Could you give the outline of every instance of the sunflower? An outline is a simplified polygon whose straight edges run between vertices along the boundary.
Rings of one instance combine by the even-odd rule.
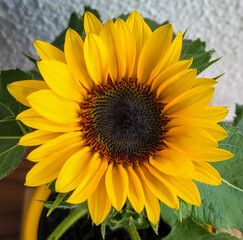
[[[161,26],[152,32],[138,12],[134,11],[125,21],[119,18],[114,23],[111,19],[103,25],[92,13],[86,12],[84,18],[84,28],[86,35],[84,42],[78,33],[71,29],[66,30],[64,52],[52,45],[41,41],[35,41],[34,45],[41,59],[37,64],[44,81],[36,80],[18,81],[8,85],[9,92],[20,102],[30,108],[18,114],[17,119],[35,130],[25,135],[20,139],[19,144],[25,146],[37,146],[26,158],[36,163],[26,176],[26,186],[37,186],[55,181],[56,192],[71,193],[67,203],[78,204],[87,200],[89,212],[94,223],[98,225],[105,219],[112,207],[120,212],[127,199],[138,214],[145,208],[149,220],[154,224],[158,222],[160,214],[159,200],[174,209],[179,209],[179,198],[191,204],[200,206],[200,194],[193,180],[213,185],[221,184],[220,174],[207,162],[215,162],[230,159],[234,155],[218,147],[218,142],[226,137],[227,133],[217,123],[227,115],[228,109],[222,107],[208,106],[213,96],[215,80],[208,78],[196,78],[197,70],[190,68],[193,59],[180,61],[183,35],[180,31],[172,42],[173,30],[172,25],[168,24]]]

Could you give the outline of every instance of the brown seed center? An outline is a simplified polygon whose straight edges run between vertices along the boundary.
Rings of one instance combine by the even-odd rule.
[[[99,152],[107,158],[109,162],[119,163],[125,165],[137,165],[142,162],[147,161],[151,155],[157,151],[162,150],[163,146],[163,141],[166,130],[165,126],[168,121],[163,115],[163,106],[150,90],[149,86],[142,86],[137,83],[136,79],[123,80],[117,83],[113,83],[109,78],[106,85],[98,86],[95,89],[88,92],[88,100],[82,106],[84,112],[82,121],[84,126],[83,130],[86,136],[87,141],[95,150]]]

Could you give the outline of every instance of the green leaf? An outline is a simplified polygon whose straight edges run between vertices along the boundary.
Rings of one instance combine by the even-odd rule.
[[[15,70],[2,71],[0,77],[0,179],[4,177],[13,171],[18,165],[20,161],[24,151],[24,147],[17,145],[18,142],[21,136],[28,132],[28,128],[27,128],[18,121],[15,120],[16,116],[22,111],[27,108],[18,102],[11,96],[7,90],[7,85],[15,81],[27,79],[31,79],[31,75],[20,70],[17,69]]]
[[[197,74],[199,74],[208,67],[219,60],[220,58],[214,59],[216,60],[210,61],[210,60],[215,50],[211,49],[213,50],[206,51],[206,43],[201,41],[200,39],[196,39],[195,41],[191,40],[183,39],[182,51],[181,55],[180,60],[186,60],[191,58],[192,56],[193,58],[193,62],[191,66],[191,68],[196,68],[197,70]]]
[[[64,30],[61,33],[53,42],[52,44],[63,51],[64,47],[65,35],[68,28],[71,28],[80,34],[80,36],[82,36],[84,28],[83,27],[83,23],[81,19],[76,13],[72,13],[69,22],[68,27]]]
[[[237,240],[237,238],[229,234],[225,233],[211,234],[207,229],[200,225],[199,225],[190,219],[188,219],[180,223],[179,221],[177,224],[172,230],[170,234],[166,237],[162,239],[167,240],[195,240],[193,239],[200,240]]]

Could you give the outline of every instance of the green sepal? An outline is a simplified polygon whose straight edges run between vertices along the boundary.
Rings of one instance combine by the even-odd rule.
[[[105,221],[104,220],[101,224],[101,234],[103,239],[105,239],[106,230],[107,222]]]
[[[223,76],[224,75],[226,74],[224,73],[221,74],[215,77],[212,78],[215,80],[216,80]]]
[[[53,181],[47,184],[47,187],[53,192],[57,192],[55,190],[55,186],[56,180]]]
[[[150,222],[150,225],[156,235],[158,235],[158,231],[160,219],[159,220],[154,226],[154,224]]]
[[[135,211],[130,204],[128,200],[127,202],[127,206],[120,211],[118,211],[113,208],[112,209],[105,220],[108,225],[113,229],[121,228],[122,227],[127,226],[127,223],[128,225],[131,218],[132,218],[137,229],[144,229],[150,227],[150,225],[149,221],[148,221],[144,210],[140,213],[139,214],[136,212]]]
[[[58,207],[60,208],[60,205],[63,203],[65,203],[65,201],[70,194],[68,193],[58,193],[58,194],[55,200],[52,204],[47,213],[47,218],[52,212],[52,211]]]
[[[80,204],[73,204],[61,201],[63,202],[59,203],[56,207],[55,205],[55,209],[68,209],[75,208],[79,207]],[[38,201],[43,202],[45,207],[49,209],[52,208],[52,207],[54,203],[54,201],[44,201],[40,200]]]
[[[37,60],[30,56],[25,53],[23,53],[25,57],[27,57],[30,61],[36,65],[37,65]]]

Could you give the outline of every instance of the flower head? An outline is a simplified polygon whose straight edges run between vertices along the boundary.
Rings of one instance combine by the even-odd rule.
[[[154,225],[159,219],[160,209],[159,200],[172,208],[179,209],[179,198],[191,204],[200,206],[200,196],[194,180],[214,185],[221,184],[220,174],[207,162],[223,161],[230,158],[234,155],[218,147],[218,142],[228,135],[218,124],[228,113],[227,108],[208,106],[213,96],[215,80],[207,78],[196,78],[197,70],[189,68],[193,60],[180,60],[182,45],[182,35],[180,31],[172,42],[173,29],[171,24],[163,25],[152,32],[138,12],[134,11],[125,22],[118,18],[115,23],[111,19],[103,25],[91,12],[85,12],[84,25],[86,36],[84,41],[72,28],[67,30],[65,39],[64,52],[49,44],[41,41],[35,41],[34,45],[41,59],[37,64],[44,81],[30,80],[14,82],[8,86],[9,92],[19,101],[30,108],[17,115],[17,119],[36,130],[22,137],[19,144],[26,146],[38,146],[26,157],[37,164],[27,173],[26,186],[37,186],[56,180],[55,187],[58,192],[72,192],[67,202],[75,204],[88,200],[88,207],[93,221],[98,225],[106,218],[112,205],[119,212],[128,198],[136,212],[140,213],[145,207],[148,218]]]

